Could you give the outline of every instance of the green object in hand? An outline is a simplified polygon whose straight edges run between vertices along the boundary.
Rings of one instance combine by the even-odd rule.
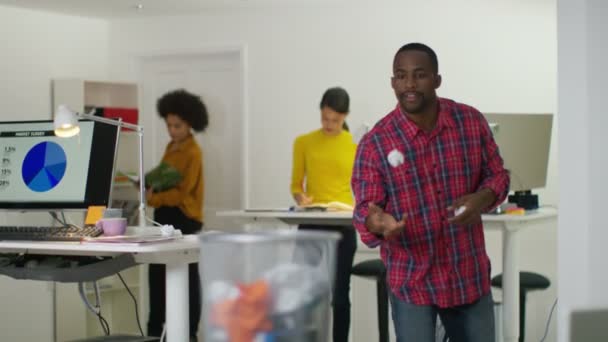
[[[153,169],[146,173],[145,178],[145,184],[147,188],[151,188],[155,192],[160,192],[165,191],[174,187],[181,181],[182,177],[178,170],[168,164],[163,162]]]

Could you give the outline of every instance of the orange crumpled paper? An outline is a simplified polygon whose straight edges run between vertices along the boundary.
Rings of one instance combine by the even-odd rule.
[[[272,331],[272,323],[268,318],[271,307],[271,296],[269,284],[265,280],[260,280],[250,284],[243,284],[239,285],[240,293],[237,298],[220,301],[213,305],[211,313],[211,320],[213,324],[223,328],[227,331],[230,342],[252,342],[258,332]]]

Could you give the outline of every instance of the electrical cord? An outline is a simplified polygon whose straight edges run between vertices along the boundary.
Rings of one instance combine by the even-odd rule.
[[[544,342],[548,334],[549,327],[551,322],[552,315],[557,304],[558,300],[558,298],[556,298],[550,311],[545,328],[544,334],[540,342]]]
[[[101,313],[101,306],[99,286],[98,286],[97,282],[94,282],[95,295],[96,299],[96,304],[98,311],[97,315],[103,330],[104,330],[105,335],[108,336],[110,335],[110,328],[108,323],[104,318]]]
[[[128,292],[134,303],[135,309],[136,320],[141,336],[144,336],[143,330],[141,326],[138,310],[138,306],[137,301],[135,297],[127,285],[125,281],[120,273],[116,273],[125,288]]]
[[[72,220],[67,217],[66,218],[66,223],[71,226],[79,229],[83,229],[83,226],[80,226],[73,223]]]
[[[163,328],[160,338],[160,342],[164,342],[165,341],[166,333],[166,324],[163,324]]]
[[[147,220],[152,223],[156,226],[160,228],[160,232],[162,236],[167,237],[175,236],[179,237],[183,236],[181,230],[177,229],[172,225],[168,224],[162,224],[146,216],[145,215],[146,220]]]
[[[83,229],[82,227],[71,222],[73,221],[67,217],[63,211],[61,211],[61,215],[62,219],[59,219],[57,213],[53,211],[49,211],[49,213],[53,219],[60,223],[64,226],[70,226],[75,227],[79,229]]]
[[[50,216],[55,220],[64,226],[66,226],[68,225],[66,221],[65,220],[65,216],[64,218],[63,213],[62,211],[63,220],[62,220],[58,217],[57,213],[53,211],[49,211]]]
[[[78,284],[78,290],[81,298],[85,304],[85,305],[93,314],[97,316],[103,331],[106,336],[110,336],[110,328],[108,322],[104,318],[101,313],[100,300],[100,293],[98,283],[93,281],[96,304],[94,306],[90,303],[86,297],[84,290],[84,283],[80,282]]]
[[[146,220],[147,220],[155,225],[159,227],[163,226],[162,224],[152,219],[147,216],[145,216]]]
[[[93,314],[98,315],[100,311],[99,304],[99,299],[98,294],[99,293],[95,292],[97,304],[98,305],[94,306],[88,301],[84,292],[84,283],[79,282],[78,284],[78,288],[79,294],[85,305]]]
[[[106,320],[105,320],[101,314],[99,314],[98,317],[100,324],[101,325],[105,335],[108,336],[110,335],[110,330],[109,325]]]

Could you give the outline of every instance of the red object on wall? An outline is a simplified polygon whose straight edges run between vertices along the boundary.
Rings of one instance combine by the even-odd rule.
[[[123,122],[129,123],[137,125],[138,123],[138,109],[132,108],[125,108],[103,107],[103,117],[115,119],[122,118]],[[122,130],[126,130],[124,127]]]

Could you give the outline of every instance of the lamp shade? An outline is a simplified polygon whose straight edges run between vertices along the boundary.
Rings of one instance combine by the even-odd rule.
[[[78,120],[75,113],[68,108],[67,106],[63,105],[59,105],[55,114],[54,119],[54,131],[56,136],[61,137],[70,137],[75,135],[79,133],[80,129],[78,125]]]

